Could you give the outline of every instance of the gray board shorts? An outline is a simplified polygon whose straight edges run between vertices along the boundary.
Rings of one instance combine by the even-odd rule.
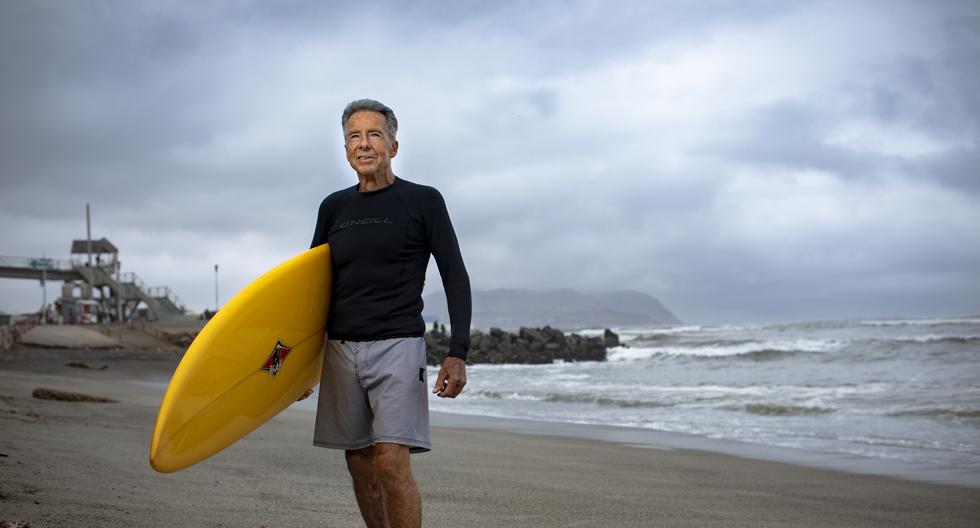
[[[408,337],[370,341],[350,341],[326,340],[314,435],[314,446],[348,450],[362,449],[378,443],[391,443],[409,446],[412,454],[431,450],[426,373],[426,353],[424,337]]]

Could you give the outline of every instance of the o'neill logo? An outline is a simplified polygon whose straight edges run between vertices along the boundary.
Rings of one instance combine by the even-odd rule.
[[[271,377],[274,377],[278,372],[281,367],[284,360],[291,350],[291,348],[287,347],[277,340],[277,343],[274,349],[270,355],[266,360],[261,370],[267,371]]]

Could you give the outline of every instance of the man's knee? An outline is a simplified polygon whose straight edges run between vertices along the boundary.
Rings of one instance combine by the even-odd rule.
[[[411,477],[410,458],[410,451],[408,446],[396,444],[380,443],[375,446],[376,450],[375,455],[375,464],[376,470],[379,476],[385,479],[391,478],[396,479]]]
[[[374,477],[376,470],[376,455],[374,446],[356,450],[349,450],[345,452],[345,456],[349,473],[355,478],[359,478]]]

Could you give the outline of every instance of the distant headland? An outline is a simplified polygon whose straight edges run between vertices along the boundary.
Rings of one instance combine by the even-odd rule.
[[[509,289],[479,290],[473,289],[473,327],[484,329],[494,327],[513,330],[524,326],[537,327],[549,326],[566,330],[593,328],[680,324],[678,318],[655,298],[647,294],[632,290],[603,291],[587,293],[569,289]],[[444,293],[440,291],[424,297],[424,316],[445,323],[449,322]]]

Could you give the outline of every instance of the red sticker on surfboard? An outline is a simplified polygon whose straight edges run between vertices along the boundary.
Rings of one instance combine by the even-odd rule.
[[[281,367],[283,362],[292,349],[285,346],[278,340],[275,348],[265,362],[261,369],[269,373],[270,377],[275,377]]]

